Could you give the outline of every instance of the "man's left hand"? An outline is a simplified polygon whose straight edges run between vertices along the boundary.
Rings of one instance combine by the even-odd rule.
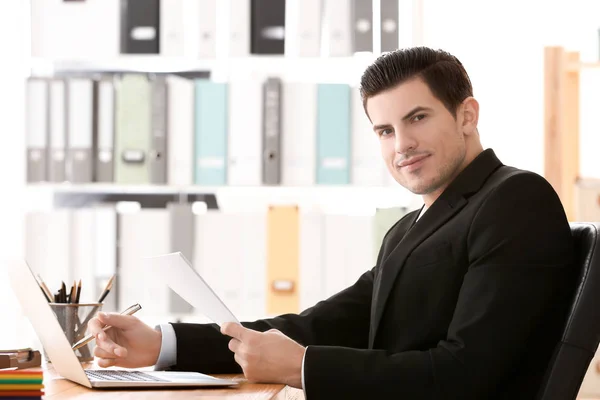
[[[224,323],[221,328],[222,334],[232,337],[229,343],[229,349],[235,353],[235,361],[242,367],[245,377],[251,382],[274,383],[282,383],[297,388],[301,388],[302,363],[305,352],[305,348],[279,331],[274,329],[264,332],[260,332],[248,329],[236,323]]]

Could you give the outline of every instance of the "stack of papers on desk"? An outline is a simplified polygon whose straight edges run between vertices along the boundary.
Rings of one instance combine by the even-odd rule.
[[[7,398],[5,397],[24,399],[40,399],[43,394],[43,372],[41,371],[5,369],[6,370],[0,370],[0,398]]]

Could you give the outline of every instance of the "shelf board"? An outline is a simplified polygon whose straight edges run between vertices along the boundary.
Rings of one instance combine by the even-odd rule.
[[[50,59],[32,58],[30,64],[30,76],[47,77],[66,75],[91,75],[101,73],[125,73],[129,72],[183,74],[206,73],[218,80],[225,80],[230,78],[266,75],[276,75],[291,79],[312,81],[316,80],[339,81],[358,81],[365,68],[376,59],[376,55],[369,53],[359,54],[346,57],[298,57],[265,55],[265,56],[254,55],[246,57],[205,59],[196,59],[180,57],[168,57],[157,55],[125,55],[109,59]]]
[[[332,208],[363,208],[419,205],[420,198],[399,185],[389,186],[325,185],[301,186],[208,186],[192,185],[186,186],[101,184],[97,183],[83,184],[67,184],[37,183],[26,186],[33,196],[53,196],[55,204],[78,207],[95,202],[135,201],[140,200],[157,207],[166,201],[204,201],[212,208],[224,206],[228,208],[241,204],[249,207],[253,204],[270,204],[293,203],[303,205],[327,205]]]

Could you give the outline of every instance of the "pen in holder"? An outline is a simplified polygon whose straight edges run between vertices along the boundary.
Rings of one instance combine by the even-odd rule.
[[[80,304],[64,303],[48,303],[55,314],[59,323],[65,334],[70,345],[72,345],[82,339],[86,334],[88,322],[101,310],[103,303],[84,303]],[[93,348],[95,341],[90,342],[74,351],[80,362],[86,362],[93,361]]]

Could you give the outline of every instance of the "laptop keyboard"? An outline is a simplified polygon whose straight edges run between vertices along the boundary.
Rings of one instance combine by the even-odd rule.
[[[85,372],[89,379],[99,381],[134,381],[141,382],[139,381],[152,382],[170,382],[156,377],[146,373],[139,371],[131,371],[109,370],[86,370]]]

